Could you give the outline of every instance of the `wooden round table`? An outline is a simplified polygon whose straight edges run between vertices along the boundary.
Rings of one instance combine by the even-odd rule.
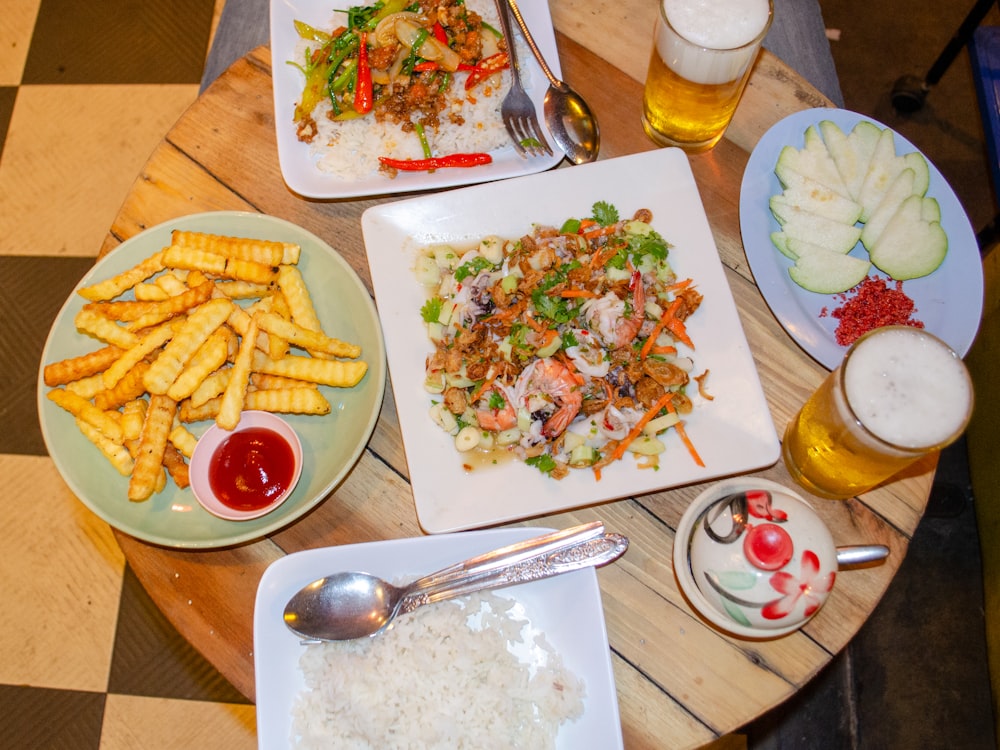
[[[892,551],[886,564],[843,575],[825,607],[801,632],[773,641],[748,642],[721,635],[693,613],[679,591],[670,564],[674,531],[685,506],[703,487],[693,486],[609,503],[528,522],[561,528],[597,518],[632,541],[626,557],[598,571],[627,748],[697,747],[738,728],[790,697],[838,653],[868,618],[894,576],[928,500],[936,459],[932,457],[883,488],[848,502],[816,501],[838,544],[882,543]],[[387,390],[379,422],[361,459],[340,486],[310,514],[268,538],[233,549],[185,551],[156,547],[117,532],[123,553],[150,595],[178,630],[245,695],[254,699],[252,616],[256,586],[266,567],[281,556],[304,549],[419,535],[392,392]],[[304,200],[285,188],[277,161],[268,48],[259,48],[239,61],[198,99],[155,150],[127,197],[102,249],[102,255],[145,228],[179,216],[210,210],[248,210],[282,217],[326,238],[337,237],[336,247],[372,289],[359,220],[364,209],[391,198],[321,202]],[[742,247],[738,219],[739,185],[751,148],[770,125],[795,110],[830,104],[781,61],[764,52],[728,135],[712,152],[690,158],[692,167],[779,435],[791,415],[826,373],[779,326],[756,288]],[[602,160],[653,149],[640,124],[641,88],[634,71],[644,70],[646,50],[631,50],[623,39],[601,40],[555,17],[563,77],[587,99],[602,123]],[[782,483],[791,482],[781,463],[758,474]]]

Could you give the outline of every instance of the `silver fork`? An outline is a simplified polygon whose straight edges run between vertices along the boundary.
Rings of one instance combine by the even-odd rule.
[[[502,104],[501,113],[505,126],[513,142],[516,151],[523,157],[553,153],[543,134],[538,122],[534,103],[525,91],[520,79],[520,71],[516,53],[516,44],[512,31],[510,13],[506,0],[495,0],[507,48],[512,81],[510,89]]]

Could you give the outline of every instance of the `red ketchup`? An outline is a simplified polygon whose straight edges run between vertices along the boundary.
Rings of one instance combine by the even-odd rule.
[[[222,504],[235,510],[246,511],[258,510],[274,502],[290,486],[294,473],[294,456],[292,448],[284,437],[272,430],[261,427],[252,427],[234,433],[223,441],[215,451],[211,459],[208,472],[209,483],[212,491]]]

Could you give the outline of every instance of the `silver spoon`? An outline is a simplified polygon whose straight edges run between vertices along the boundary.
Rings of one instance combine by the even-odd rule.
[[[618,534],[602,534],[584,540],[549,548],[526,557],[518,552],[514,562],[476,567],[469,571],[459,571],[457,565],[447,568],[436,584],[427,585],[425,577],[405,587],[397,587],[377,577],[361,572],[344,572],[325,577],[303,588],[290,599],[284,611],[285,625],[307,642],[346,640],[376,635],[383,630],[400,614],[411,612],[421,606],[483,590],[499,588],[542,579],[585,568],[610,563],[622,555],[628,547],[628,539]]]
[[[600,146],[599,126],[596,118],[583,98],[565,83],[554,76],[532,36],[515,0],[505,0],[509,7],[529,47],[550,83],[544,99],[543,109],[548,127],[553,137],[571,162],[578,164],[596,161]]]

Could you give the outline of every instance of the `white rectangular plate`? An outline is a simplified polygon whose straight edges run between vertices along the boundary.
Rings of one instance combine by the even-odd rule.
[[[780,448],[761,385],[686,156],[678,149],[660,150],[437,195],[430,195],[369,208],[361,218],[364,235],[417,512],[422,527],[430,534],[486,526],[751,471],[775,463]],[[666,434],[667,449],[657,470],[638,470],[631,455],[604,470],[599,481],[590,470],[575,470],[559,482],[518,461],[466,471],[450,437],[427,415],[432,400],[423,387],[425,358],[433,349],[419,311],[426,297],[412,270],[419,247],[439,242],[471,243],[490,233],[513,239],[530,233],[533,222],[559,226],[567,218],[589,216],[596,201],[612,203],[626,217],[643,207],[653,210],[653,226],[672,246],[670,261],[679,278],[692,277],[705,302],[686,324],[696,346],[695,373],[710,370],[706,385],[714,400],[705,400],[690,392],[695,405],[686,428],[706,466],[697,466],[673,430]]]
[[[298,40],[293,21],[300,20],[324,30],[331,29],[336,12],[355,6],[374,4],[365,0],[270,0],[270,25],[275,122],[280,169],[288,187],[306,198],[330,199],[405,193],[477,183],[536,173],[558,164],[563,155],[549,136],[554,155],[525,158],[518,155],[510,145],[493,153],[493,163],[481,167],[445,169],[432,173],[420,172],[400,173],[393,179],[377,174],[360,180],[347,180],[319,170],[307,144],[298,141],[292,115],[303,86],[303,74],[287,61],[295,60],[295,48]],[[553,27],[547,2],[528,2],[519,6],[537,44],[554,75],[561,75]],[[519,58],[524,87],[534,102],[540,123],[543,127],[542,105],[548,82],[531,54],[522,53]]]
[[[302,587],[326,575],[349,570],[367,571],[391,581],[417,577],[479,554],[547,531],[539,528],[513,528],[386,541],[309,550],[284,557],[269,566],[259,584],[254,611],[254,644],[258,742],[261,749],[291,747],[292,711],[294,702],[306,684],[298,663],[304,648],[283,622],[283,610],[289,598]],[[495,591],[496,595],[516,601],[533,628],[543,633],[550,646],[561,656],[565,667],[587,683],[582,717],[560,728],[556,745],[558,750],[587,747],[615,750],[622,747],[619,711],[597,574],[593,568]],[[419,690],[420,675],[412,683]]]

